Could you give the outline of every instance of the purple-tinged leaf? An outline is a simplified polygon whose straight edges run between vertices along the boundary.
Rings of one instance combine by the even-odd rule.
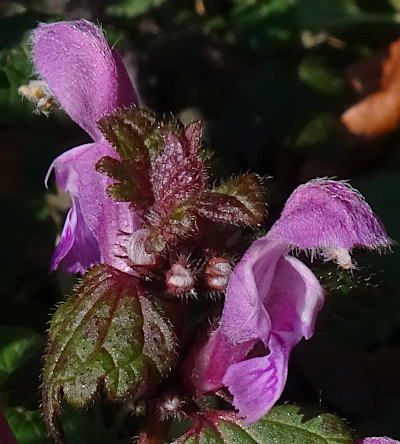
[[[149,150],[156,152],[162,147],[162,140],[158,130],[158,122],[156,116],[151,112],[139,107],[133,106],[132,107],[119,109],[112,114],[101,118],[98,123],[98,126],[105,138],[115,149],[122,161],[133,159],[139,160],[148,158],[149,154]]]
[[[162,134],[164,145],[163,151],[153,160],[150,175],[155,199],[159,206],[165,210],[169,211],[174,208],[193,197],[201,194],[205,186],[205,174],[203,162],[198,159],[194,148],[187,146],[191,143],[166,129],[162,129]]]
[[[197,212],[202,216],[214,221],[236,224],[255,225],[260,225],[263,219],[265,210],[263,192],[259,181],[256,176],[250,174],[246,174],[237,177],[223,184],[210,192],[203,193],[197,205]]]
[[[120,400],[128,397],[136,399],[142,396],[157,383],[160,377],[168,372],[175,358],[175,343],[174,334],[169,323],[154,304],[142,295],[138,279],[105,265],[98,265],[88,271],[72,297],[58,309],[51,323],[43,381],[43,406],[45,419],[49,431],[57,442],[61,442],[61,436],[56,427],[55,418],[61,413],[60,404],[63,396],[73,407],[83,407],[88,405],[101,386],[111,399]]]
[[[196,156],[198,155],[200,144],[201,146],[202,128],[202,121],[195,121],[187,125],[184,129],[184,133],[185,137],[188,142],[188,150],[191,155]]]
[[[197,223],[193,208],[189,201],[175,208],[172,213],[165,214],[161,209],[152,209],[148,216],[149,226],[149,235],[145,243],[145,251],[150,254],[163,252],[167,248],[175,245],[182,239],[195,235],[198,231]]]
[[[150,157],[149,150],[156,152],[161,148],[162,141],[158,128],[158,122],[153,114],[143,109],[136,107],[132,107],[117,110],[114,114],[102,118],[97,124],[108,142],[113,146],[120,157],[121,161],[108,157],[101,158],[96,165],[96,171],[107,175],[118,182],[109,186],[107,190],[108,195],[116,201],[131,202],[131,208],[136,210],[141,209],[146,209],[154,202],[149,173],[150,169]]]

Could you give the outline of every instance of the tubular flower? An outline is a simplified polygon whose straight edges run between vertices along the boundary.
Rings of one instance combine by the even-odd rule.
[[[56,158],[51,165],[48,175],[54,168],[57,182],[62,189],[70,193],[72,200],[72,206],[67,216],[60,240],[52,257],[52,270],[56,269],[62,261],[66,272],[84,274],[85,270],[93,264],[103,262],[127,272],[131,270],[120,257],[121,232],[131,233],[142,226],[139,217],[128,208],[129,203],[112,201],[105,190],[113,181],[95,170],[96,161],[105,156],[118,158],[113,148],[106,142],[97,125],[98,119],[113,112],[116,108],[137,103],[137,96],[118,53],[110,48],[101,31],[92,24],[84,20],[74,22],[62,22],[39,26],[32,34],[33,56],[37,71],[46,83],[51,93],[69,116],[91,136],[94,142],[73,148]]]
[[[234,396],[233,403],[248,423],[258,420],[270,409],[281,395],[286,381],[288,361],[291,349],[304,337],[308,340],[313,333],[316,316],[323,303],[324,292],[317,279],[313,274],[302,262],[288,255],[289,247],[283,243],[271,241],[264,237],[254,242],[234,269],[227,287],[225,304],[221,319],[220,326],[197,357],[195,364],[196,371],[191,375],[191,383],[199,394],[217,389],[225,385]],[[245,359],[250,350],[260,341],[262,345],[255,357]]]
[[[266,235],[253,243],[233,270],[228,283],[224,307],[219,326],[210,336],[207,342],[197,353],[190,355],[184,368],[190,388],[199,395],[217,390],[223,386],[227,386],[233,397],[233,404],[249,424],[266,414],[281,395],[287,378],[288,362],[291,350],[302,338],[309,339],[313,334],[316,317],[324,302],[324,291],[314,274],[301,262],[288,254],[293,247],[305,249],[321,250],[326,254],[329,249],[338,254],[331,258],[338,261],[339,253],[347,260],[348,249],[356,245],[362,245],[368,248],[386,247],[390,242],[382,225],[360,194],[345,183],[322,179],[316,179],[298,188],[288,200],[280,218]]]

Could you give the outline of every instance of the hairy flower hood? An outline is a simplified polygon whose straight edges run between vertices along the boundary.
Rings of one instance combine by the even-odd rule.
[[[345,182],[319,178],[310,181],[298,187],[292,194],[287,201],[280,217],[269,231],[268,238],[272,240],[279,240],[301,249],[323,249],[329,247],[349,249],[359,245],[369,249],[381,248],[390,245],[390,241],[380,221],[360,193]]]
[[[62,261],[66,272],[84,274],[85,270],[92,264],[103,262],[125,271],[130,271],[124,262],[117,257],[122,254],[118,246],[121,232],[131,233],[140,227],[141,223],[136,214],[129,209],[127,203],[112,201],[105,191],[112,180],[95,170],[96,161],[105,156],[117,158],[117,154],[105,140],[97,125],[98,119],[113,112],[116,108],[137,103],[137,96],[122,62],[117,52],[110,48],[101,31],[91,23],[84,20],[73,22],[63,22],[41,25],[32,33],[33,57],[37,70],[62,108],[68,113],[70,117],[90,135],[94,142],[71,149],[54,160],[48,174],[54,168],[57,182],[63,190],[70,193],[72,200],[72,207],[67,216],[62,234],[52,259],[52,269],[56,269]]]

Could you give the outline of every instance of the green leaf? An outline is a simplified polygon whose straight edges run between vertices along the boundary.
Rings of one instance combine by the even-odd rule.
[[[72,297],[58,309],[51,323],[43,381],[43,408],[48,429],[55,439],[60,443],[60,435],[55,425],[55,416],[60,413],[60,403],[62,396],[73,406],[77,408],[87,406],[101,386],[111,399],[122,400],[127,398],[136,399],[145,394],[148,388],[158,381],[160,377],[169,371],[175,358],[175,336],[169,324],[155,304],[141,295],[140,283],[136,278],[104,265],[97,265],[88,271]]]
[[[396,11],[400,11],[400,0],[389,0],[389,2]]]
[[[298,18],[300,28],[305,29],[320,30],[325,31],[330,28],[353,25],[363,21],[363,15],[354,0],[331,0],[328,2],[317,2],[314,0],[301,0],[296,7]]]
[[[344,92],[344,84],[343,79],[332,71],[320,60],[315,57],[307,57],[303,59],[298,68],[298,72],[299,78],[311,88],[326,95],[336,97]]]
[[[46,435],[46,429],[42,415],[40,410],[31,411],[20,407],[15,408],[5,408],[4,411],[5,416],[15,437],[19,444],[51,444],[51,442]]]
[[[128,17],[134,17],[138,15],[143,14],[152,9],[158,7],[163,4],[166,0],[119,0],[116,5],[109,6],[107,10],[109,14],[114,15]]]
[[[254,424],[247,426],[233,413],[224,411],[202,411],[193,418],[194,424],[188,432],[173,442],[173,444],[193,444],[197,443],[208,444],[265,444],[269,443],[282,444],[353,444],[353,437],[348,425],[335,415],[323,413],[313,407],[302,407],[291,405],[275,406],[268,414]]]
[[[296,147],[300,148],[308,146],[314,146],[322,143],[326,141],[327,139],[332,138],[332,132],[336,129],[337,125],[337,120],[332,114],[328,113],[322,113],[313,118],[305,124],[297,138],[295,142]]]
[[[235,224],[260,225],[264,216],[265,209],[263,192],[259,180],[255,175],[245,174],[237,177],[225,183],[208,193],[204,193],[196,207],[198,213],[202,216],[212,220]]]
[[[397,24],[400,16],[396,13],[381,13],[371,12],[366,9],[364,10],[360,8],[355,0],[332,0],[326,1],[306,0],[302,0],[297,2],[296,10],[299,28],[304,29],[327,32],[332,29],[340,29],[348,27],[354,27],[361,24],[367,24],[376,27],[376,25]]]
[[[28,329],[16,327],[6,327],[0,326],[0,386],[5,380],[11,374],[34,354],[40,350],[44,343],[43,337]]]
[[[12,49],[0,51],[0,109],[5,110],[3,120],[6,119],[14,122],[15,118],[15,112],[20,118],[21,114],[31,116],[32,112],[32,108],[26,104],[18,93],[18,88],[22,85],[28,82],[29,77],[32,72],[32,64],[30,58],[29,44],[25,41],[23,41]]]
[[[100,401],[95,401],[95,407],[90,411],[76,410],[67,405],[63,409],[62,426],[66,444],[86,444],[90,443],[103,444],[126,444],[126,439],[120,439],[118,431],[108,423],[110,416],[106,424],[104,420],[106,419],[102,408],[104,407]],[[125,408],[122,404],[119,408]]]

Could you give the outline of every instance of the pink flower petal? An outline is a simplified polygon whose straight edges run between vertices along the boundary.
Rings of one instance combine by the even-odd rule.
[[[124,202],[115,202],[106,193],[106,187],[112,183],[111,179],[95,170],[95,165],[101,157],[106,156],[117,157],[114,151],[107,143],[95,143],[80,146],[70,150],[55,159],[51,167],[55,170],[57,182],[64,191],[68,191],[75,205],[70,212],[65,225],[61,239],[61,245],[57,247],[56,253],[53,259],[53,267],[55,268],[63,257],[70,271],[75,268],[81,272],[84,264],[78,256],[83,253],[85,257],[90,259],[99,258],[100,261],[126,272],[132,272],[129,266],[120,256],[127,255],[123,247],[127,240],[125,233],[130,234],[140,228],[142,223],[140,217],[129,209],[129,204]]]
[[[239,415],[245,417],[245,423],[248,424],[255,422],[268,412],[279,398],[284,388],[286,382],[288,369],[288,362],[291,349],[279,336],[271,335],[269,343],[270,352],[267,356],[259,357],[232,364],[228,369],[223,379],[223,383],[227,386],[230,392],[234,395],[233,404],[239,411]]]
[[[98,141],[103,137],[95,124],[103,116],[112,112],[118,107],[137,103],[137,97],[124,66],[118,54],[110,48],[100,29],[91,23],[84,20],[73,22],[61,22],[49,24],[41,24],[32,34],[34,62],[39,73],[47,83],[52,93],[72,119],[91,135],[94,140]]]
[[[79,200],[74,198],[72,206],[67,215],[62,233],[53,255],[51,263],[51,269],[55,271],[63,260],[63,267],[67,273],[74,274],[79,273],[82,275],[85,273],[86,269],[93,265],[101,262],[101,256],[98,244],[93,234],[89,229],[86,224],[79,206]]]
[[[390,438],[384,437],[369,437],[371,438],[366,438],[362,440],[357,442],[356,444],[400,444],[400,441],[394,440]]]
[[[245,360],[231,365],[223,378],[223,382],[234,396],[233,404],[239,410],[239,414],[245,417],[248,424],[261,418],[273,406],[280,396],[286,383],[288,362],[291,349],[300,341],[303,336],[307,339],[312,336],[317,313],[322,306],[324,298],[324,292],[317,279],[305,265],[295,258],[288,256],[281,256],[278,263],[270,265],[274,270],[273,278],[268,288],[257,287],[262,289],[262,293],[258,292],[258,298],[263,301],[263,305],[270,318],[271,326],[264,325],[265,332],[259,337],[269,349],[269,355]],[[254,281],[261,283],[267,273],[259,264],[254,269]],[[260,255],[257,259],[259,263],[268,262],[269,257]],[[237,287],[231,287],[230,296],[237,291]],[[270,333],[267,342],[263,339],[269,329]],[[275,246],[276,242],[266,241],[266,245]],[[227,329],[221,320],[221,329]],[[232,323],[230,328],[235,328]]]
[[[323,249],[327,247],[348,249],[358,245],[371,249],[383,247],[387,247],[391,242],[387,235],[381,222],[373,212],[360,193],[344,182],[325,179],[315,179],[297,188],[288,199],[283,210],[280,218],[273,226],[266,236],[270,239],[284,242],[296,247],[307,249]]]
[[[222,334],[220,330],[213,332],[205,345],[198,350],[194,348],[184,365],[183,372],[185,383],[193,393],[200,397],[204,394],[215,391],[223,386],[223,378],[228,368],[232,363],[243,360],[258,340],[249,341],[234,345]]]
[[[271,325],[270,317],[263,303],[269,296],[269,291],[274,275],[276,266],[280,258],[290,250],[286,245],[278,242],[272,242],[264,237],[254,242],[234,269],[230,278],[227,289],[224,309],[221,320],[221,332],[234,344],[256,339],[261,340],[267,346],[269,338]]]
[[[275,241],[271,241],[264,237],[254,242],[234,269],[228,284],[224,308],[219,328],[199,351],[193,353],[186,365],[185,374],[192,389],[198,394],[214,391],[226,384],[234,397],[233,404],[248,423],[258,420],[271,408],[280,396],[286,383],[288,362],[291,350],[303,337],[310,338],[313,334],[316,317],[323,303],[324,292],[317,279],[307,267],[297,259],[286,255],[289,249],[287,245]],[[264,347],[252,349],[257,342],[263,343]],[[255,357],[249,357],[249,351]]]

